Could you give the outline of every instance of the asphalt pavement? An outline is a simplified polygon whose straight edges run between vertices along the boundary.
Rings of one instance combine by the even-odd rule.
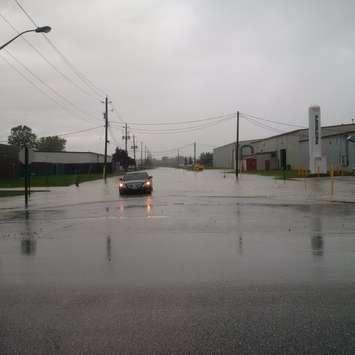
[[[302,179],[284,181],[253,175],[241,175],[237,182],[233,174],[225,174],[219,170],[196,172],[165,168],[149,171],[154,180],[154,193],[146,196],[119,196],[116,178],[84,183],[79,186],[57,188],[32,194],[28,211],[23,208],[23,196],[0,199],[0,354],[133,354],[206,353],[275,354],[283,353],[308,354],[353,354],[355,347],[355,177]]]

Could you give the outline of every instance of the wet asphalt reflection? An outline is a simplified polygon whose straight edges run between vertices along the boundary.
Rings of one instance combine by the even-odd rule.
[[[24,211],[21,197],[2,199],[0,210],[0,301],[3,306],[0,312],[0,353],[49,353],[77,353],[78,348],[92,353],[191,352],[330,352],[341,349],[346,352],[354,346],[353,326],[355,319],[354,297],[355,247],[354,222],[355,178],[336,180],[336,193],[331,195],[327,179],[284,181],[243,174],[236,183],[234,175],[215,170],[198,173],[173,169],[152,169],[155,190],[152,195],[119,197],[116,178],[109,179],[107,186],[101,181],[84,183],[78,187],[58,188],[32,195],[29,209]],[[20,334],[27,334],[26,341]],[[318,337],[326,337],[323,343]]]

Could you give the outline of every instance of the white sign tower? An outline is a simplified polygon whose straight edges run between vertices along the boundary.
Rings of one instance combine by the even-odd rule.
[[[322,147],[321,120],[321,114],[319,106],[313,106],[309,108],[309,169],[311,174],[323,174],[327,173],[327,163],[326,156],[322,156]]]

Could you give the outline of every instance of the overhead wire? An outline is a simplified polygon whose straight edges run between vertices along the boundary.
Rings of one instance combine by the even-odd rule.
[[[156,154],[164,153],[175,152],[175,151],[183,149],[193,145],[195,143],[190,143],[188,144],[187,144],[183,146],[173,148],[164,150],[155,151],[151,151],[151,153]]]
[[[111,102],[112,108],[113,108],[112,110],[116,116],[119,120],[120,121],[123,123],[126,123],[120,115],[119,115],[117,107],[114,105],[115,104]],[[117,121],[112,121],[111,119],[111,122],[116,122],[117,124]]]
[[[42,136],[43,137],[52,137],[56,136],[61,137],[78,134],[86,132],[95,130],[99,128],[101,128],[104,126],[100,125],[102,126],[92,127],[90,128],[73,131],[68,132],[64,133],[48,134],[50,135]],[[7,141],[1,141],[0,139],[0,143],[5,142],[7,143]]]
[[[174,132],[184,130],[188,130],[192,128],[199,128],[210,125],[229,120],[233,118],[234,117],[230,117],[226,116],[226,117],[210,122],[209,119],[205,120],[206,121],[202,123],[202,119],[197,121],[199,121],[203,124],[189,125],[188,126],[185,122],[185,127],[181,127],[163,128],[151,128],[153,129],[142,127],[134,127],[134,129],[138,131],[153,132]],[[115,120],[114,122],[110,121],[113,125],[121,127],[122,123],[117,123]],[[132,128],[130,123],[128,127]]]
[[[254,119],[268,122],[280,125],[282,125],[290,127],[300,128],[305,128],[304,126],[291,123],[284,122],[267,119],[257,116],[249,114],[243,113],[241,113],[241,116],[246,116],[250,118],[254,118]]]
[[[68,82],[78,89],[80,91],[86,95],[92,96],[87,90],[83,88],[74,81],[67,75],[62,71],[48,59],[48,57],[44,55],[41,51],[28,40],[24,37],[22,37],[22,40],[36,52],[53,70]],[[13,31],[18,34],[21,32],[1,13],[0,12],[0,16],[3,20],[6,23],[11,27]]]
[[[18,0],[14,0],[18,7],[19,7],[34,26],[38,27],[37,23],[34,20],[30,15],[24,8]]]
[[[83,118],[77,116],[66,106],[61,102],[55,99],[55,98],[48,94],[48,92],[42,89],[36,82],[32,80],[28,77],[4,56],[0,55],[4,62],[6,62],[10,67],[13,70],[22,78],[43,95],[45,96],[54,103],[61,109],[67,113],[72,117],[82,121],[84,121]],[[92,124],[90,121],[85,120],[85,122]]]
[[[6,49],[7,54],[11,56],[14,61],[29,73],[44,86],[57,96],[59,97],[74,109],[87,117],[88,113],[83,111],[63,95],[51,87],[43,80],[32,71],[14,55],[7,50]],[[26,81],[60,107],[71,114],[71,111],[59,101],[54,98],[34,81],[28,77],[12,63],[1,54],[1,58],[19,75]],[[47,57],[26,39],[22,38],[39,56],[67,81],[74,85],[77,89],[86,94],[92,96],[88,91],[83,88],[55,66]],[[101,125],[99,126],[57,134],[54,135],[59,136],[67,136],[86,132],[98,129],[104,127]],[[25,9],[18,0],[14,1],[31,22],[33,24],[38,27],[37,23],[33,19],[29,13]],[[20,33],[5,16],[0,13],[0,16],[3,20],[6,23],[18,34]],[[47,40],[57,52],[59,55],[59,49],[46,37]],[[76,116],[73,116],[82,120],[84,119]],[[61,53],[61,57],[65,56]],[[90,114],[90,116],[95,117]]]
[[[170,122],[150,123],[126,122],[132,126],[153,126],[172,125],[178,125],[191,123],[195,123],[207,121],[211,121],[220,119],[225,118],[234,118],[236,114],[237,113],[230,113],[222,115],[219,116],[209,117],[202,119],[195,120],[181,121]]]
[[[62,59],[72,71],[94,94],[99,97],[105,96],[105,93],[100,89],[90,80],[73,65],[72,63],[54,43],[47,35],[43,34],[43,36],[48,43],[54,50]]]
[[[118,140],[117,140],[115,135],[114,135],[112,127],[109,125],[108,127],[111,137],[115,143],[118,148],[119,144]]]
[[[74,103],[48,84],[35,73],[30,69],[21,61],[13,54],[8,50],[6,48],[4,51],[17,63],[29,73],[44,86],[49,90],[56,96],[58,97],[62,100],[74,110],[78,113],[86,117],[81,119],[86,121],[92,123],[85,118],[89,115],[87,113],[83,111],[79,108]],[[90,116],[97,120],[98,118],[90,114]]]
[[[100,89],[79,70],[78,70],[72,62],[64,54],[50,38],[44,34],[43,35],[43,36],[47,42],[61,58],[76,76],[93,92],[98,96],[100,97],[105,95],[105,93]],[[29,13],[18,0],[14,0],[17,5],[29,20],[29,21],[37,27],[39,27],[37,23]]]
[[[47,41],[57,53],[60,56],[79,78],[91,87],[91,88],[96,86],[91,82],[76,69],[70,61],[48,37],[44,35]],[[208,118],[199,120],[193,120],[181,122],[174,122],[152,123],[129,123],[132,125],[142,125],[140,126],[149,125],[179,125],[187,123],[204,122],[211,120],[216,120],[223,117],[227,117],[229,115],[222,115],[224,116],[212,117]],[[166,134],[171,132],[178,133],[183,133],[188,130],[188,131],[193,130],[206,128],[208,127],[199,127],[183,127],[182,129],[178,129],[167,131],[169,130],[149,131],[149,132],[153,134],[162,134],[162,133]],[[37,27],[37,23],[29,13],[18,0],[14,0],[17,5],[20,9],[31,22],[33,24]],[[115,113],[120,121],[125,122],[118,114],[117,109],[115,109]],[[235,113],[232,114],[235,116]],[[145,132],[148,132],[146,129]]]
[[[50,38],[43,34],[44,37],[49,44],[56,52],[73,72],[87,87],[97,95],[102,96],[103,91],[94,84],[82,73],[76,68],[73,64],[53,42]],[[288,123],[271,120],[248,114],[242,113],[242,117],[249,121],[251,123],[259,127],[280,133],[284,131],[261,122],[259,121],[264,121],[279,125],[281,125],[298,128],[305,128],[299,125]],[[210,127],[220,123],[223,120],[212,123],[212,125],[185,127],[166,130],[161,129],[159,130],[151,130],[140,128],[134,128],[144,134],[167,134],[186,133],[186,132],[198,130]],[[135,126],[152,126],[175,125],[179,125],[192,123],[212,121],[232,114],[234,118],[236,113],[220,116],[197,120],[153,123],[143,123],[131,122],[130,125]],[[71,82],[81,90],[84,90],[68,77],[67,75],[60,71],[43,56],[31,43],[26,40],[47,63],[67,80]],[[38,26],[36,22],[26,9],[22,5],[19,0],[14,0],[17,5],[33,25]],[[20,32],[5,18],[0,14],[4,21],[8,23],[18,34]],[[115,113],[118,119],[123,123],[125,123],[115,108]]]
[[[141,133],[142,134],[172,134],[187,133],[201,130],[215,126],[219,124],[227,121],[231,119],[232,118],[225,118],[227,119],[222,119],[216,122],[204,124],[205,125],[199,125],[195,126],[185,127],[178,129],[157,130],[151,130],[147,129],[135,128],[136,131]]]
[[[280,134],[285,132],[279,129],[268,125],[260,122],[255,119],[249,117],[243,116],[244,120],[245,119],[256,126],[263,128],[270,131],[275,132]]]
[[[0,55],[1,58],[20,76],[31,85],[52,101],[61,108],[71,114],[71,113],[68,108],[58,101],[51,96],[37,84],[32,80],[30,79],[25,75],[12,63],[4,56],[2,55]]]
[[[85,129],[84,129],[73,131],[68,132],[64,133],[51,135],[52,136],[66,136],[78,134],[86,132],[91,131],[104,127],[105,126],[101,125],[99,126],[93,127]]]

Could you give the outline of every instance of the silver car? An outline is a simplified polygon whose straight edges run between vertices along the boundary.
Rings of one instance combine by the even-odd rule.
[[[146,172],[139,171],[141,172],[130,172],[126,174],[120,179],[119,184],[119,190],[120,194],[137,193],[151,193],[153,190],[153,186],[152,177]]]

